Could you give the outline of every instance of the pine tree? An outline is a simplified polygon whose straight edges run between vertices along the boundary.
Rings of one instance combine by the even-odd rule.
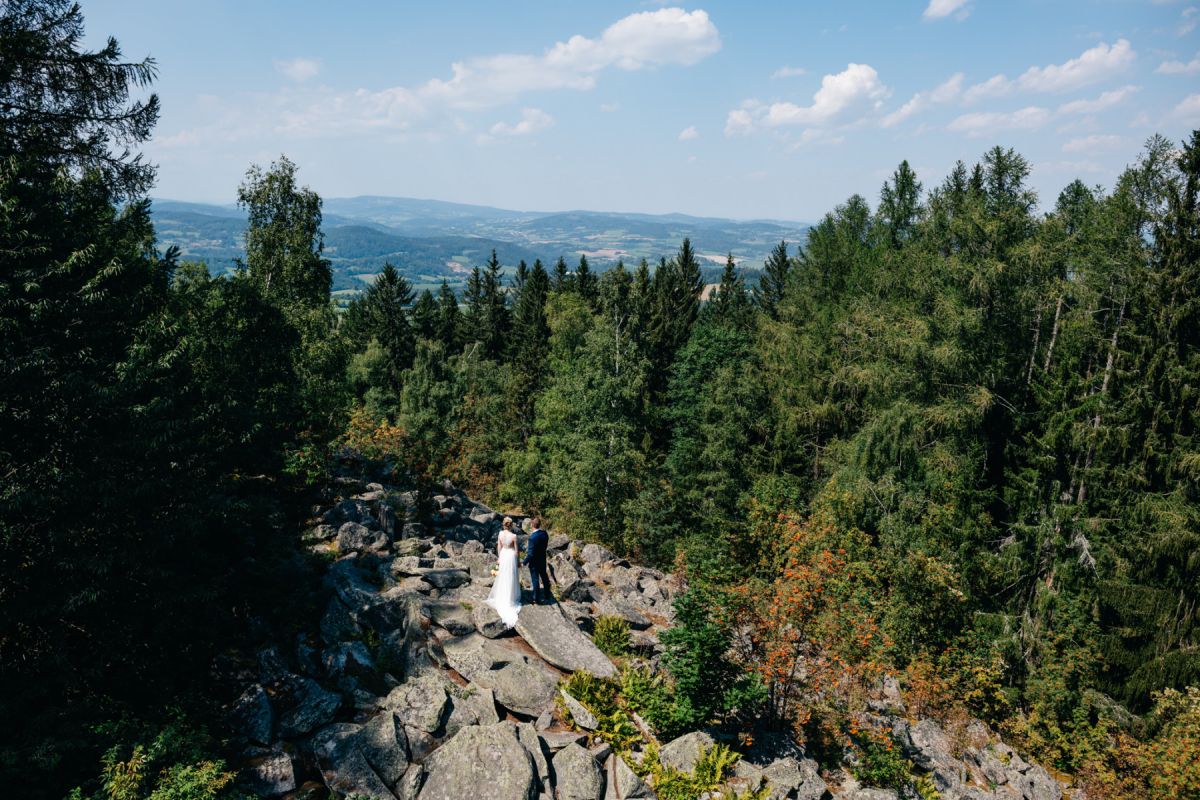
[[[504,354],[510,325],[507,303],[507,292],[503,284],[502,269],[494,249],[486,265],[482,281],[482,312],[481,319],[482,331],[480,337],[483,357],[493,360],[500,360]]]
[[[438,307],[436,331],[436,340],[440,342],[447,353],[458,353],[462,346],[462,327],[457,297],[444,279],[438,293]]]
[[[789,275],[792,269],[792,262],[788,255],[786,241],[781,241],[774,249],[766,261],[758,285],[753,292],[755,304],[766,314],[773,319],[777,318],[779,305],[786,290]]]
[[[574,286],[574,278],[569,271],[564,257],[560,256],[555,265],[552,284],[552,288],[556,293],[560,293],[573,290]]]
[[[749,330],[753,320],[751,298],[745,286],[743,277],[737,269],[732,253],[729,253],[718,287],[713,297],[705,307],[704,312],[718,324],[741,330]]]
[[[363,301],[367,316],[370,336],[381,344],[386,357],[388,387],[393,397],[398,397],[402,372],[411,366],[415,345],[415,335],[406,310],[413,300],[413,292],[407,280],[388,262],[364,294]]]
[[[893,247],[897,247],[912,238],[921,210],[920,196],[923,187],[905,159],[896,170],[890,182],[886,181],[881,189],[880,202],[877,212],[882,230]]]
[[[598,299],[598,288],[596,276],[591,271],[586,256],[581,254],[575,277],[575,289],[585,301],[595,309]]]
[[[540,260],[535,260],[534,266],[516,300],[513,311],[513,365],[515,384],[512,389],[521,426],[521,446],[525,444],[532,432],[534,417],[534,403],[544,386],[550,335],[546,314],[546,304],[550,291],[550,280]]]
[[[416,335],[422,338],[432,340],[437,338],[438,316],[437,303],[431,291],[427,288],[421,292],[413,306],[411,314],[413,328]]]
[[[467,345],[482,346],[487,340],[487,329],[488,299],[485,293],[484,277],[479,267],[473,267],[468,277],[463,294],[463,299],[465,306],[460,327],[460,336]]]

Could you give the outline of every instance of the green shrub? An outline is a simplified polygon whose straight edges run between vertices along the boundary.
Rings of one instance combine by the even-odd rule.
[[[629,623],[620,617],[612,616],[601,616],[596,621],[593,639],[597,647],[603,652],[611,657],[618,657],[626,655],[630,648],[630,628]]]
[[[693,800],[707,793],[717,791],[735,766],[740,756],[724,745],[716,744],[701,753],[691,774],[661,763],[657,747],[649,746],[638,770],[641,777],[648,778],[660,800]],[[764,786],[740,795],[724,794],[737,800],[765,800],[769,792]]]
[[[865,785],[893,789],[901,792],[911,781],[911,765],[901,754],[897,747],[870,739],[856,741],[856,748],[860,757],[859,763],[851,768],[854,777]]]

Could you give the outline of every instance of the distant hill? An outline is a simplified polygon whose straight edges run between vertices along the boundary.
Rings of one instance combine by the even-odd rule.
[[[334,268],[334,291],[355,291],[389,260],[418,287],[435,286],[445,279],[453,286],[461,286],[471,266],[482,264],[494,247],[501,262],[510,270],[521,258],[530,263],[538,257],[549,267],[561,254],[573,266],[584,253],[596,269],[604,270],[623,258],[630,267],[644,257],[652,263],[675,252],[685,235],[714,271],[731,251],[742,267],[756,270],[781,238],[795,244],[804,240],[808,227],[805,223],[770,220],[741,221],[674,214],[659,215],[585,211],[553,212],[523,212],[441,201],[391,197],[366,196],[349,198],[329,198],[324,201],[326,253]],[[243,251],[244,213],[235,207],[160,199],[153,201],[152,212],[161,247],[178,245],[186,259],[205,261],[213,271],[229,270]]]

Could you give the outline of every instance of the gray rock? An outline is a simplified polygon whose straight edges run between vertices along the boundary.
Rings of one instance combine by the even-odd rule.
[[[611,551],[601,545],[593,544],[587,544],[581,549],[580,558],[584,563],[595,564],[614,560],[615,557]]]
[[[451,710],[445,725],[445,736],[452,736],[459,730],[470,725],[485,725],[494,724],[501,721],[496,709],[494,693],[489,689],[470,683],[467,687],[454,686],[451,690]]]
[[[434,569],[426,572],[420,576],[422,580],[439,589],[451,589],[461,587],[471,582],[470,573],[463,569],[455,568],[448,569]]]
[[[663,746],[660,751],[660,759],[663,764],[690,774],[694,771],[695,765],[703,753],[714,746],[714,740],[710,735],[702,731],[696,731],[682,736]]]
[[[516,725],[518,738],[522,745],[530,755],[533,761],[539,784],[537,788],[539,792],[550,792],[552,783],[550,766],[546,757],[547,753],[543,749],[541,740],[533,727],[527,723],[520,723]]]
[[[777,760],[762,770],[763,776],[771,790],[769,796],[770,800],[819,800],[825,796],[828,790],[826,783],[820,776],[816,762],[810,759],[799,761],[793,758],[784,758]]]
[[[244,765],[239,776],[249,789],[259,796],[272,797],[292,791],[296,788],[295,774],[291,758],[282,750],[274,750],[250,758]]]
[[[534,650],[547,662],[566,671],[585,670],[600,677],[610,677],[616,674],[615,666],[576,625],[564,615],[557,605],[530,605],[522,608],[516,627],[517,631]]]
[[[383,781],[389,786],[396,783],[405,772],[409,764],[407,736],[401,719],[393,711],[383,711],[371,719],[358,734],[358,744],[366,759]]]
[[[556,682],[541,668],[521,662],[511,662],[498,669],[475,675],[472,680],[480,685],[493,690],[497,703],[518,714],[535,718],[553,705],[556,688]]]
[[[423,764],[410,764],[404,775],[392,788],[397,800],[416,800],[425,776]]]
[[[471,616],[475,629],[483,636],[490,639],[495,639],[510,630],[506,623],[501,619],[493,607],[485,603],[478,603],[472,608]]]
[[[609,756],[613,754],[613,749],[609,743],[601,741],[586,749],[598,763],[602,763],[607,760]]]
[[[365,676],[375,674],[375,665],[371,656],[364,643],[360,641],[340,642],[325,651],[322,661],[326,674],[331,678],[336,679],[343,676]]]
[[[556,753],[553,758],[553,764],[558,800],[604,800],[605,777],[599,765],[591,754],[577,744],[571,744]]]
[[[360,634],[360,629],[354,617],[342,602],[336,597],[331,597],[326,607],[319,624],[321,636],[328,644],[348,640]]]
[[[566,731],[541,731],[538,736],[542,741],[544,747],[551,752],[555,752],[570,744],[586,741],[587,735],[582,733]]]
[[[437,732],[442,726],[448,712],[449,699],[446,682],[440,675],[428,674],[410,680],[392,689],[383,702],[383,708],[396,712],[405,725],[430,734]]]
[[[312,747],[327,787],[336,794],[347,796],[361,796],[378,800],[393,800],[394,796],[388,787],[373,769],[359,745],[360,726],[343,723],[326,727],[313,736]]]
[[[360,503],[353,500],[344,500],[339,503],[325,512],[321,520],[326,524],[337,526],[349,521],[356,522],[361,522],[361,516]]]
[[[445,629],[455,635],[464,635],[475,631],[476,627],[473,617],[473,610],[468,610],[460,601],[452,599],[439,599],[431,602],[429,606],[433,623]]]
[[[481,554],[485,552],[485,549],[483,543],[476,539],[472,539],[463,544],[462,552],[464,555],[477,554]]]
[[[291,676],[278,686],[275,701],[278,708],[278,730],[281,735],[288,738],[298,737],[309,733],[332,720],[341,705],[342,699],[340,695],[326,690],[312,679],[300,676]]]
[[[559,690],[565,706],[574,724],[589,731],[594,731],[599,726],[599,722],[593,713],[564,689]]]
[[[649,800],[656,797],[650,788],[632,769],[620,755],[613,755],[608,762],[605,800]]]
[[[498,645],[476,633],[472,633],[467,635],[448,639],[442,643],[450,667],[469,681],[473,681],[516,659],[513,654],[503,650]],[[484,685],[491,686],[491,682],[485,679]]]
[[[380,551],[387,548],[388,542],[387,535],[381,531],[374,531],[357,522],[346,522],[338,529],[337,542],[339,551],[343,553],[354,551]]]
[[[325,581],[336,593],[338,597],[348,609],[355,609],[372,602],[377,594],[377,586],[373,585],[359,567],[359,559],[353,556],[340,559],[332,564],[326,572]]]
[[[614,616],[625,621],[635,630],[645,630],[652,626],[651,620],[644,615],[631,603],[621,596],[610,596],[597,603],[599,612],[603,615]]]
[[[261,685],[255,684],[250,687],[235,701],[229,714],[231,725],[248,740],[264,745],[271,743],[274,724],[274,715],[268,695]]]
[[[425,762],[426,777],[418,795],[419,800],[461,800],[486,796],[490,800],[535,800],[537,789],[532,758],[518,739],[516,726],[502,722],[495,725],[466,727],[434,752]],[[486,787],[486,794],[480,794]]]

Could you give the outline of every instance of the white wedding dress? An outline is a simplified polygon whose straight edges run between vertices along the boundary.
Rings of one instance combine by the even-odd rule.
[[[490,593],[486,601],[488,605],[492,606],[506,625],[511,628],[516,625],[521,603],[521,588],[518,576],[518,563],[517,538],[515,533],[501,530],[498,540],[498,570]]]

